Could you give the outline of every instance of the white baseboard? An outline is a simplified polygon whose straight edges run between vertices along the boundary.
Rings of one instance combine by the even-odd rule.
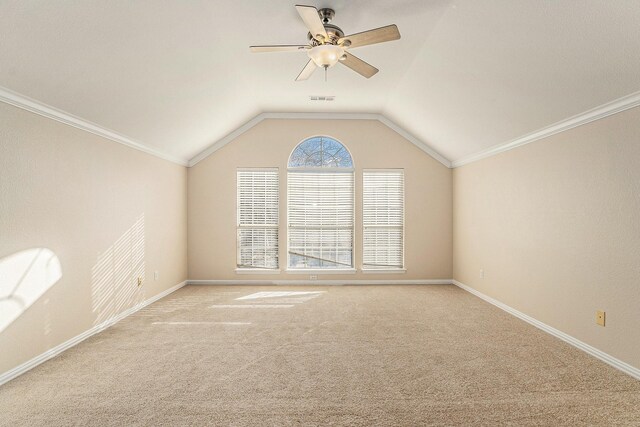
[[[0,386],[54,357],[94,335],[113,325],[119,321],[152,303],[170,294],[186,285],[188,281],[185,281],[156,295],[120,313],[114,317],[84,332],[24,363],[4,373],[0,374]]]
[[[595,357],[629,375],[640,380],[640,369],[630,365],[606,353],[567,334],[544,323],[521,312],[458,281],[452,280],[453,284],[516,317],[544,331],[587,353]]]
[[[368,280],[364,279],[348,280],[298,280],[294,279],[276,280],[250,280],[236,279],[226,280],[188,280],[186,284],[193,285],[251,285],[255,286],[264,285],[292,286],[305,285],[390,285],[433,285],[452,284],[452,279],[422,279],[412,280],[408,279],[404,280]]]

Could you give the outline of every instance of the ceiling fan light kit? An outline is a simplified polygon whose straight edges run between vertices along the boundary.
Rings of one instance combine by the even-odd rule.
[[[343,48],[337,45],[325,44],[327,45],[319,45],[312,48],[307,51],[309,58],[319,67],[333,67],[340,59],[345,53]]]
[[[309,31],[307,36],[308,40],[308,45],[277,45],[255,46],[250,47],[251,52],[287,52],[305,50],[310,59],[297,77],[295,81],[307,80],[317,68],[324,68],[326,77],[326,70],[339,62],[368,79],[376,74],[379,70],[348,52],[348,49],[400,39],[400,34],[395,24],[346,36],[340,28],[330,23],[335,15],[334,9],[324,8],[319,10],[312,6],[296,5],[296,9]]]

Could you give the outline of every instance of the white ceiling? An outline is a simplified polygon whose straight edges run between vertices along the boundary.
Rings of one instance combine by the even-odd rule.
[[[403,37],[398,41],[355,49],[351,52],[382,70],[369,81],[341,65],[329,70],[328,83],[318,71],[306,83],[293,81],[308,59],[303,52],[250,54],[249,44],[297,44],[306,42],[306,30],[291,1],[277,0],[207,1],[158,0],[69,2],[65,1],[0,1],[0,86],[110,129],[171,156],[189,160],[261,112],[354,112],[382,114],[452,161],[508,141],[613,100],[640,90],[640,0],[553,0],[358,0],[306,1],[317,8],[330,6],[337,11],[333,22],[349,34],[393,23],[397,24]],[[335,102],[309,102],[308,95],[336,95]]]

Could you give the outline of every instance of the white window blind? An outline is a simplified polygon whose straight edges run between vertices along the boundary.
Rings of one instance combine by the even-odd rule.
[[[354,190],[354,179],[352,170],[342,171],[337,168],[329,170],[293,171],[288,172],[288,224],[289,246],[289,267],[293,269],[310,269],[321,268],[336,269],[353,267]]]
[[[363,269],[404,269],[404,170],[364,170],[363,178]]]
[[[237,268],[278,269],[278,231],[279,197],[278,169],[238,169],[237,174]]]

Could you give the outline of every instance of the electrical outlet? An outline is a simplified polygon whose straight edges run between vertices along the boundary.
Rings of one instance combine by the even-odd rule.
[[[604,327],[605,325],[605,321],[606,315],[605,311],[601,311],[600,310],[596,311],[596,324],[597,324]]]
[[[156,280],[156,282],[159,278],[159,273],[158,271],[154,271],[154,280]]]
[[[317,280],[318,278],[318,276],[316,275],[310,275],[310,280]]]
[[[143,278],[142,277],[138,277],[137,280],[138,286],[141,286],[143,282]]]
[[[485,277],[484,269],[480,269],[480,278],[482,279],[486,278]]]

